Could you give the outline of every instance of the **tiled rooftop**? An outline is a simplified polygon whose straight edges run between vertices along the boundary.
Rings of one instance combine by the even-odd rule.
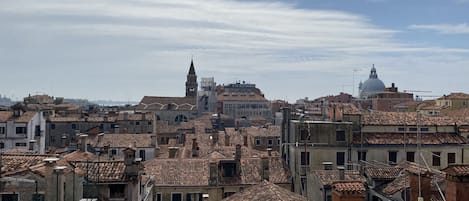
[[[168,106],[171,105],[169,109],[172,110],[196,110],[196,99],[192,97],[166,97],[148,96],[144,96],[137,107],[135,108],[138,110],[168,110]]]
[[[9,111],[0,111],[0,122],[5,122],[11,120],[15,122],[22,123],[27,123],[38,113],[33,111],[28,111],[24,113],[20,116],[19,117],[15,117],[13,112]]]
[[[85,176],[83,176],[89,180],[87,181],[96,182],[120,182],[125,181],[125,165],[123,161],[95,161],[89,162],[83,161],[81,162],[72,162],[72,165],[83,170]]]
[[[91,161],[97,158],[98,157],[94,154],[90,152],[83,152],[79,150],[78,150],[71,153],[64,155],[63,158],[64,159],[67,161],[73,162],[80,161]]]
[[[404,174],[399,175],[396,179],[389,183],[383,186],[381,190],[384,194],[388,195],[392,195],[405,189],[410,187],[409,177],[408,173],[404,173]]]
[[[258,201],[262,200],[267,201],[306,201],[307,199],[286,189],[276,185],[268,181],[263,181],[256,185],[250,187],[242,191],[228,197],[221,201],[241,201],[239,200],[248,201]]]
[[[401,145],[405,143],[408,144],[418,144],[418,139],[416,133],[410,133],[406,134],[402,133],[364,133],[363,136],[363,143],[371,145]],[[427,145],[457,144],[465,144],[466,140],[461,136],[457,134],[439,133],[421,133],[421,143]],[[361,144],[361,138],[360,134],[358,134],[353,136],[353,144]]]
[[[357,193],[362,194],[360,193],[365,193],[366,190],[363,182],[357,181],[337,181],[339,182],[334,182],[332,185],[333,189],[338,192],[350,192]]]
[[[1,175],[4,176],[12,175],[21,172],[28,170],[31,166],[34,166],[42,163],[45,158],[49,157],[48,155],[30,154],[8,154],[2,153],[1,158],[2,162]]]
[[[456,124],[456,120],[446,116],[438,117],[440,116],[429,116],[421,115],[417,119],[417,113],[413,112],[389,112],[373,111],[373,112],[366,114],[362,116],[362,124],[367,125],[407,125],[411,126],[413,125],[417,125],[417,121],[420,126],[432,126],[439,125],[437,126],[447,125],[447,126]]]
[[[450,165],[450,166],[442,170],[443,171],[447,173],[448,175],[460,177],[458,176],[465,176],[465,177],[469,176],[469,165]]]
[[[203,158],[167,159],[155,159],[144,162],[145,170],[146,174],[154,176],[157,178],[156,183],[157,186],[209,186],[209,179],[210,171],[209,166],[210,162],[217,162],[221,160],[225,160],[228,158],[219,158],[220,155],[214,158]],[[261,167],[261,158],[241,158],[241,171],[240,180],[237,180],[237,184],[256,184],[262,182]],[[269,180],[273,183],[289,183],[289,174],[286,168],[285,170],[281,157],[273,157],[269,159]]]
[[[101,140],[99,136],[95,138],[94,137],[95,142],[91,144],[95,144],[97,148],[98,147],[105,147],[103,146],[108,145],[111,147],[127,147],[131,146],[137,148],[139,148],[156,147],[152,145],[152,141],[151,136],[157,136],[154,134],[104,134]]]
[[[339,170],[315,170],[311,172],[318,178],[320,183],[324,186],[329,185],[329,186],[333,184],[335,182],[340,181],[339,176]],[[365,182],[365,178],[363,176],[362,177],[358,171],[345,170],[345,181],[358,181]]]
[[[469,94],[461,93],[451,93],[451,94],[438,98],[438,100],[451,99],[469,99]]]
[[[371,178],[374,179],[386,179],[384,180],[394,179],[399,175],[402,170],[402,168],[392,167],[369,167],[365,168],[365,174]]]

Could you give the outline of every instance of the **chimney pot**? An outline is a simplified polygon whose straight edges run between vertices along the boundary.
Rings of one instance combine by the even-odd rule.
[[[336,168],[339,170],[339,180],[341,180],[341,181],[345,180],[345,168],[343,166],[340,166]]]

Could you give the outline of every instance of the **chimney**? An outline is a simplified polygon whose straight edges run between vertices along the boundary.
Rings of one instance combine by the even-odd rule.
[[[262,176],[262,180],[266,180],[269,181],[270,172],[269,165],[270,162],[268,157],[263,157],[261,160],[261,170],[262,170],[261,174]]]
[[[241,162],[242,152],[242,148],[241,150],[242,146],[239,144],[237,144],[236,147],[235,155],[236,167],[236,175],[239,176],[241,172]]]
[[[176,158],[177,150],[178,152],[179,147],[170,147],[168,148],[169,150],[169,158]]]
[[[268,148],[266,149],[268,153],[269,158],[270,157],[272,156],[272,148]]]
[[[62,148],[66,147],[67,141],[67,135],[65,134],[63,134],[60,139],[60,144],[61,148]]]
[[[134,180],[139,178],[138,177],[140,174],[139,170],[140,168],[140,160],[136,160],[135,155],[136,150],[130,147],[128,147],[123,150],[124,154],[125,174],[126,178],[130,180]]]
[[[67,166],[55,166],[53,169],[53,170],[55,177],[55,182],[53,182],[54,185],[52,186],[55,186],[55,191],[52,191],[55,193],[56,199],[54,200],[60,201],[64,201],[65,199],[65,190],[64,185],[65,187],[65,181],[64,174],[67,168]]]
[[[230,136],[226,134],[225,135],[225,146],[230,146]]]
[[[191,140],[193,141],[192,144],[192,157],[198,157],[199,155],[199,149],[198,144],[195,138]]]
[[[98,136],[98,143],[102,142],[104,137],[104,133],[99,133]]]
[[[103,146],[105,156],[108,157],[109,157],[109,152],[110,146],[111,145],[107,144]]]
[[[243,138],[244,146],[248,146],[248,136],[244,135],[246,136],[243,136]]]
[[[235,158],[236,161],[240,161],[242,155],[242,151],[241,146],[242,145],[238,144],[236,145]]]
[[[57,191],[56,187],[53,185],[56,183],[57,179],[54,174],[54,168],[59,158],[56,158],[52,157],[50,158],[46,158],[43,160],[45,163],[45,182],[50,185],[46,185],[46,195],[46,199],[44,200],[55,200],[57,199],[54,193],[55,192]]]
[[[124,112],[123,115],[123,120],[126,121],[128,120],[128,114],[129,116],[128,112]]]
[[[323,162],[322,164],[324,168],[324,170],[332,170],[332,167],[333,163],[331,162]]]
[[[84,134],[83,134],[79,136],[80,140],[80,151],[85,152],[87,151],[87,141],[88,135]]]
[[[337,167],[337,168],[339,172],[339,180],[344,181],[345,179],[345,168],[342,166],[341,166]]]
[[[120,126],[116,124],[115,126],[114,124],[114,132],[115,134],[119,134],[120,132]]]
[[[142,113],[141,118],[142,122],[144,120],[146,120],[146,113]]]

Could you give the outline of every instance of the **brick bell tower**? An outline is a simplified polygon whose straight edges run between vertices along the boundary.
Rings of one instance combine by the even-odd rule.
[[[196,97],[197,95],[197,91],[198,87],[197,78],[195,71],[195,68],[193,63],[193,59],[191,59],[191,62],[189,71],[187,77],[186,84],[185,82],[186,90],[186,97]]]

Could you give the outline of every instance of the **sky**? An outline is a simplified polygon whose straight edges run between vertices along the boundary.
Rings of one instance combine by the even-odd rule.
[[[358,82],[367,80],[372,64],[376,67],[379,78],[389,87],[394,82],[400,90],[423,91],[414,93],[426,97],[439,96],[453,92],[469,92],[469,0],[257,0],[79,0],[0,0],[0,93],[17,100],[30,94],[47,94],[59,97],[101,100],[139,101],[144,96],[185,96],[185,82],[191,59],[193,58],[198,78],[212,76],[219,85],[242,81],[256,84],[269,99],[281,99],[291,101],[306,97],[313,98],[345,92],[358,95]]]

